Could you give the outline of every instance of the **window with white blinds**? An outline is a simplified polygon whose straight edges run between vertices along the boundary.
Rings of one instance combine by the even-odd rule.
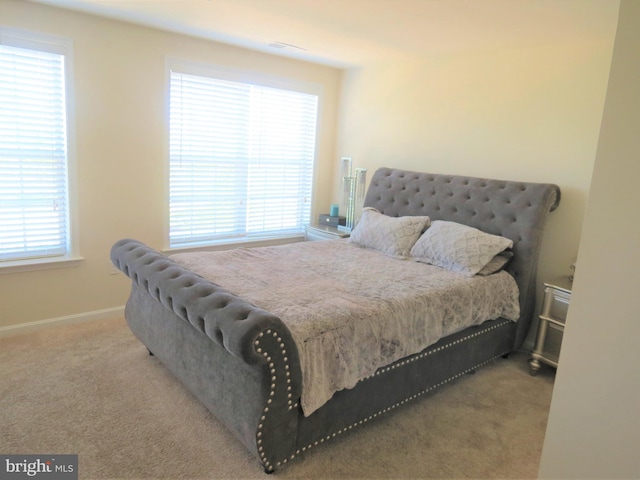
[[[318,95],[172,71],[170,75],[169,196],[169,246],[175,248],[210,244],[222,241],[239,241],[263,237],[280,237],[301,234],[310,217],[313,172],[315,155]]]
[[[7,43],[7,36],[0,35],[0,266],[6,262],[67,255],[70,249],[67,162],[67,133],[65,87],[65,54],[28,48],[20,48]]]

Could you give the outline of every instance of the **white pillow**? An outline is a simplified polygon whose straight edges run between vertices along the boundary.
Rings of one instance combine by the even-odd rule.
[[[392,217],[384,215],[374,208],[367,207],[363,210],[360,220],[351,233],[349,241],[363,247],[375,249],[386,255],[396,258],[407,258],[412,247],[424,230],[428,227],[430,220],[428,216],[414,216]]]
[[[470,277],[476,274],[499,253],[513,246],[512,240],[500,236],[492,235],[471,227],[453,222],[443,221],[434,221],[424,234],[419,238],[412,248],[410,253],[414,260],[438,266]]]

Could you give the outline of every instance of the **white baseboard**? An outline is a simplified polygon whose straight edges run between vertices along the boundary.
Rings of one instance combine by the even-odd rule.
[[[61,317],[54,318],[8,326],[0,327],[0,338],[34,332],[53,326],[70,325],[89,321],[106,319],[120,317],[124,316],[124,306],[120,307],[115,307],[107,309],[93,311]]]

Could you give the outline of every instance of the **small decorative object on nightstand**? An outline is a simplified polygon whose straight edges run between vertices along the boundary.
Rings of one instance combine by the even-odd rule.
[[[329,240],[349,237],[350,234],[338,228],[338,226],[320,224],[306,225],[305,234],[305,239],[308,241]]]
[[[539,320],[535,346],[529,362],[531,375],[535,375],[541,367],[541,362],[557,368],[567,313],[571,297],[571,283],[568,278],[561,278],[553,282],[545,283],[545,292],[543,305]]]
[[[342,216],[333,216],[325,214],[321,214],[319,217],[318,224],[323,225],[338,226],[342,226],[346,225],[346,217]]]
[[[346,218],[346,223],[340,226],[340,230],[350,232],[358,222],[362,211],[366,190],[366,184],[367,168],[360,168],[352,169],[352,159],[349,157],[341,157],[340,167],[342,187],[342,207],[340,207]]]

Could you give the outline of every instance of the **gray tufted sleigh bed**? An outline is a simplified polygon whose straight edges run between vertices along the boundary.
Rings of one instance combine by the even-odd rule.
[[[432,225],[418,233],[420,239],[439,223],[455,222],[509,240],[511,257],[503,270],[490,276],[464,275],[408,258],[398,259],[350,241],[303,242],[284,246],[242,249],[228,255],[246,255],[245,264],[236,264],[223,252],[210,252],[209,257],[185,254],[168,257],[135,240],[124,239],[112,246],[111,261],[133,280],[125,315],[131,330],[150,351],[256,456],[266,472],[271,472],[318,445],[430,393],[441,386],[519,348],[526,337],[535,307],[536,273],[546,216],[559,205],[560,191],[556,185],[430,174],[383,168],[373,175],[364,203],[384,222],[411,220],[407,217],[428,216]],[[401,276],[430,269],[439,275],[465,283],[461,288],[477,300],[480,285],[501,279],[515,285],[516,318],[496,316],[474,320],[469,326],[442,328],[424,341],[431,344],[407,347],[383,334],[371,335],[365,331],[355,348],[377,337],[386,343],[378,349],[386,355],[368,362],[356,379],[340,384],[310,408],[305,401],[305,393],[313,391],[309,364],[320,363],[309,332],[336,332],[348,324],[342,319],[333,327],[329,317],[314,322],[315,314],[348,311],[348,305],[371,292],[372,304],[383,301],[375,291],[405,290],[385,266],[376,276],[389,287],[362,284],[353,291],[340,291],[343,277],[358,276],[358,268],[344,267],[336,279],[320,279],[315,292],[320,300],[306,298],[279,305],[289,288],[286,275],[280,280],[252,280],[253,266],[268,261],[267,253],[272,252],[280,258],[278,265],[292,262],[292,283],[314,282],[311,276],[313,255],[322,255],[324,264],[331,264],[330,251],[335,251],[339,264],[345,263],[339,255],[349,255],[368,268],[379,268],[364,255],[374,255],[382,262],[401,264]],[[358,311],[372,323],[384,318],[364,305],[354,309],[356,326]],[[348,352],[327,354],[340,359],[338,375],[349,369]],[[308,322],[287,321],[287,312],[308,306],[302,315]],[[412,320],[410,338],[419,330],[419,314]],[[452,293],[437,302],[447,311],[449,299],[459,296]],[[265,284],[274,292],[253,290],[253,284]],[[334,309],[331,297],[343,302]],[[269,266],[274,276],[280,267]],[[231,272],[218,278],[218,271]],[[348,351],[356,350],[347,342]]]

